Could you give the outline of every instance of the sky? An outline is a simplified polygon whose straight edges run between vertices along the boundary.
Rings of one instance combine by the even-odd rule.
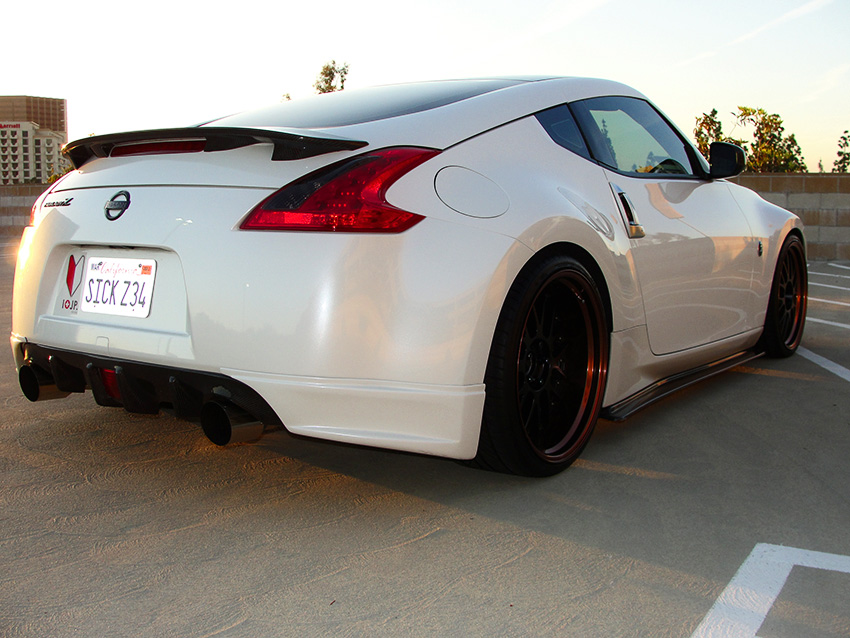
[[[742,137],[731,114],[739,105],[760,108],[783,117],[786,134],[794,133],[811,172],[820,161],[830,171],[842,133],[850,127],[850,0],[640,0],[434,0],[414,2],[403,0],[232,1],[148,0],[143,3],[109,0],[43,0],[35,5],[15,0],[3,10],[3,49],[8,59],[0,76],[0,95],[30,95],[68,99],[69,139],[120,131],[189,125],[280,101],[286,92],[294,99],[310,95],[320,67],[331,60],[350,65],[346,88],[420,80],[517,75],[555,75],[601,77],[627,83],[645,94],[689,136],[696,117],[716,107],[726,134]]]

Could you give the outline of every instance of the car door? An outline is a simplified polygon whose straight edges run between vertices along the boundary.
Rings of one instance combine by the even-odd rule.
[[[655,354],[666,354],[705,344],[738,334],[748,329],[754,305],[752,283],[758,250],[747,221],[734,199],[726,181],[704,179],[696,153],[670,124],[647,101],[629,97],[603,97],[584,100],[570,104],[595,159],[603,165],[624,224],[630,236],[631,249],[642,290],[650,345]]]

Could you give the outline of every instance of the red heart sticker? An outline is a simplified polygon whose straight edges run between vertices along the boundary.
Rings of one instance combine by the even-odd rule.
[[[84,269],[83,268],[85,258],[82,255],[77,261],[72,254],[69,259],[68,267],[66,277],[66,284],[70,295],[73,296],[81,283]]]

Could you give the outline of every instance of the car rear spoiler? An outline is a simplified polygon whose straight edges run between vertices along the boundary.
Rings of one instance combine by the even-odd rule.
[[[92,159],[108,157],[115,146],[139,143],[150,143],[164,141],[204,141],[204,152],[224,151],[257,144],[273,143],[272,161],[280,161],[301,159],[338,151],[353,150],[366,146],[368,142],[332,136],[313,131],[233,127],[187,127],[185,128],[158,129],[94,136],[73,141],[63,147],[63,153],[73,164],[75,168],[79,168]]]

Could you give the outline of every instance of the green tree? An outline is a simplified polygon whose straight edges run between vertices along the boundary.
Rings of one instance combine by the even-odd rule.
[[[748,153],[748,170],[755,172],[772,172],[787,173],[806,172],[807,168],[803,159],[801,150],[793,134],[785,136],[783,122],[779,114],[768,114],[765,110],[738,106],[737,122],[744,126],[753,125],[753,139],[749,146]]]
[[[62,164],[58,167],[52,164],[49,166],[50,174],[46,180],[46,184],[51,184],[71,171],[75,170],[73,165],[67,162]]]
[[[708,157],[709,153],[710,143],[717,141],[725,141],[722,132],[722,125],[717,116],[718,113],[716,109],[712,109],[710,113],[703,113],[702,116],[696,118],[696,125],[694,129],[694,136],[696,143],[698,149],[703,156]]]
[[[747,170],[753,172],[805,172],[807,168],[803,160],[801,150],[793,134],[785,136],[783,122],[779,114],[768,114],[764,109],[739,106],[737,113],[732,113],[737,124],[745,128],[752,127],[753,132],[751,141],[724,136],[715,108],[709,113],[696,118],[695,139],[700,152],[707,156],[711,142],[722,141],[738,144],[747,152]]]
[[[694,131],[695,140],[699,151],[707,158],[709,155],[710,144],[716,141],[733,143],[746,148],[746,143],[745,141],[725,136],[722,131],[722,125],[717,116],[718,113],[716,109],[712,109],[710,113],[703,113],[702,116],[696,118],[696,125]]]
[[[346,78],[350,67],[347,63],[339,65],[333,59],[331,62],[324,64],[313,86],[319,94],[339,91],[343,90]]]
[[[837,158],[834,162],[832,172],[837,173],[845,173],[850,172],[850,131],[845,130],[843,134],[838,141],[838,147]]]

